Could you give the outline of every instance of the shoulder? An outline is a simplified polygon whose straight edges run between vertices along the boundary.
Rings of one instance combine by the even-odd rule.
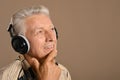
[[[71,80],[71,77],[69,72],[67,68],[61,64],[58,64],[59,68],[60,66],[61,72],[60,80]]]
[[[7,67],[2,67],[4,68],[0,68],[0,80],[2,79],[3,73],[6,68]]]
[[[19,70],[17,69],[21,68],[21,61],[17,60],[14,61],[8,65],[6,67],[4,70],[4,71],[7,70],[11,71],[14,70]]]
[[[58,64],[58,66],[59,66],[61,70],[66,71],[68,71],[68,69],[64,66],[62,64]]]
[[[14,61],[3,69],[2,70],[2,76],[1,74],[2,80],[17,80],[15,78],[18,76],[19,72],[22,67],[21,66],[21,62],[18,60],[16,60]]]

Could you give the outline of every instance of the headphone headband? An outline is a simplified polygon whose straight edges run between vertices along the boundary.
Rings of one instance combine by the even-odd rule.
[[[12,24],[10,24],[7,30],[9,33],[10,31],[10,36],[13,37],[14,35],[13,34],[15,30],[14,29]]]

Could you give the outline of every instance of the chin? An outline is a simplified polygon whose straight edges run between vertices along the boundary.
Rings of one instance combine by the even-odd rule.
[[[44,51],[44,53],[36,55],[36,58],[41,59],[48,55],[50,53],[45,53]]]
[[[45,53],[43,54],[47,55],[51,53],[53,51],[51,50],[47,50],[43,52]]]

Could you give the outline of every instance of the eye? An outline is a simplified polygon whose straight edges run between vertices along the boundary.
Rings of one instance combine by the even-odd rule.
[[[39,30],[35,33],[37,34],[41,34],[45,31],[42,30]]]
[[[52,29],[51,27],[51,30],[55,30],[54,26]]]
[[[44,31],[40,30],[39,29],[38,33],[42,33]]]

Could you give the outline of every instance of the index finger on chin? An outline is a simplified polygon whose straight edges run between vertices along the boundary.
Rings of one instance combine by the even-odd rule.
[[[57,50],[55,49],[50,53],[49,54],[46,59],[45,61],[48,62],[50,62],[54,60],[57,55]]]

